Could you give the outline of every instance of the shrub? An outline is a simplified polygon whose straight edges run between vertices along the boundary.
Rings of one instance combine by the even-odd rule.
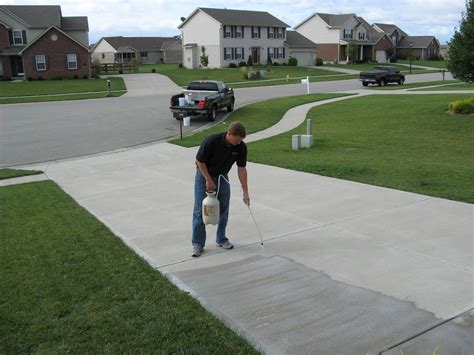
[[[229,66],[229,68],[236,68],[237,66],[238,65],[234,63],[230,63]]]
[[[83,78],[84,80],[89,79],[88,75],[83,75]]]
[[[462,100],[457,100],[450,103],[448,107],[449,109],[449,113],[454,114],[474,114],[474,95],[473,97]]]
[[[298,62],[297,58],[291,57],[288,61],[288,65],[291,66],[297,66]]]
[[[268,57],[267,60],[267,65],[272,65],[272,61],[271,57]]]
[[[200,62],[202,66],[207,67],[209,63],[209,59],[207,53],[206,55],[206,50],[205,46],[202,46],[201,49],[201,53],[202,53],[200,57]]]
[[[179,63],[178,66],[178,68],[183,68],[183,64],[181,63]]]
[[[74,73],[73,78],[75,80],[79,79],[79,77],[76,73],[75,75]]]
[[[240,61],[238,65],[240,67],[244,67],[248,64],[244,61]]]
[[[156,69],[154,68],[152,68],[151,72],[154,73],[156,73]]]
[[[27,79],[27,81],[33,81],[34,80],[33,77],[29,76]]]
[[[315,65],[318,66],[323,66],[323,62],[322,58],[317,58],[315,62]]]
[[[119,74],[123,74],[123,70],[121,68],[118,72]]]
[[[278,62],[275,62],[271,65],[275,66],[279,66],[282,65]]]
[[[396,63],[398,60],[399,59],[395,56],[393,56],[389,58],[389,62],[392,63]]]
[[[36,79],[40,81],[44,80],[42,77],[42,76],[40,76]]]
[[[247,66],[249,66],[249,67],[253,64],[253,60],[251,55],[249,55],[248,58],[247,62]]]
[[[240,67],[240,71],[243,79],[247,79],[248,70],[247,67],[243,66],[244,67]]]
[[[282,63],[283,66],[287,66],[287,63],[285,62]]]

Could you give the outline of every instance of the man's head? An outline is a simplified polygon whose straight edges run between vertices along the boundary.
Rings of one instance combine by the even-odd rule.
[[[246,136],[246,130],[245,125],[238,121],[234,121],[229,127],[226,134],[226,139],[230,144],[234,145],[238,145]]]

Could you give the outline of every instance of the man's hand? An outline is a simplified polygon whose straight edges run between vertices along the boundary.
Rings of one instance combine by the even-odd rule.
[[[216,186],[212,178],[208,178],[210,179],[206,179],[206,191],[216,191]]]
[[[250,204],[250,199],[248,193],[244,193],[243,196],[243,201],[248,207]]]

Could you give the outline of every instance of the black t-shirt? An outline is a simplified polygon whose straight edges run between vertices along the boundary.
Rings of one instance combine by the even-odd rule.
[[[215,177],[221,174],[225,175],[229,172],[235,161],[238,167],[245,167],[247,160],[247,146],[243,141],[239,144],[234,146],[228,143],[225,139],[226,132],[210,135],[204,140],[199,149],[196,156],[196,160],[205,163],[208,171],[210,175]]]

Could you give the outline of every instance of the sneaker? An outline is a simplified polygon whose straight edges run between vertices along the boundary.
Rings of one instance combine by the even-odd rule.
[[[227,240],[227,241],[220,243],[221,242],[217,242],[217,246],[220,247],[224,248],[225,249],[232,249],[234,247],[232,243]]]
[[[197,257],[201,256],[201,255],[203,251],[203,247],[198,244],[193,244],[193,250],[192,257]]]

